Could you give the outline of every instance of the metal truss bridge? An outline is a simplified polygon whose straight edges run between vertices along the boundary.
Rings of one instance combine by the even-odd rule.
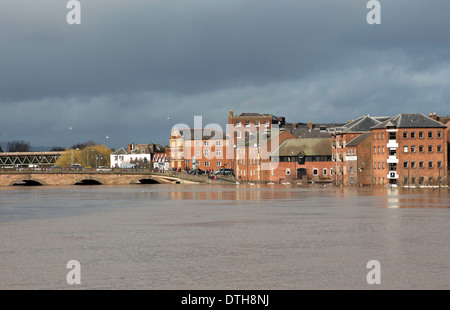
[[[54,166],[56,162],[61,156],[63,152],[7,152],[3,153],[0,153],[0,168],[26,167],[33,166],[42,166],[47,167]]]

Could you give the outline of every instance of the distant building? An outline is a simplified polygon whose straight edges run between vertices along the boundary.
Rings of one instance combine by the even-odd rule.
[[[140,166],[153,167],[153,162],[155,157],[166,153],[166,148],[158,144],[129,144],[127,148],[128,149],[122,148],[110,154],[110,162],[111,168],[123,168],[130,167],[133,165]]]
[[[346,157],[345,155],[347,166],[345,169],[347,170],[347,180],[346,184],[350,185],[367,186],[372,185],[372,169],[371,162],[372,164],[371,148],[372,144],[370,139],[371,135],[370,133],[366,133],[358,136],[346,144]]]
[[[368,115],[365,115],[355,120],[349,122],[341,127],[336,127],[331,136],[332,146],[333,152],[332,156],[333,166],[333,183],[338,186],[343,185],[349,185],[351,179],[355,185],[354,179],[355,178],[349,178],[350,168],[350,164],[347,160],[347,156],[349,152],[347,148],[347,144],[354,139],[363,134],[371,132],[371,127],[380,124],[384,121],[388,120],[390,117],[386,116],[380,117],[372,117]]]
[[[275,116],[271,114],[253,113],[241,113],[236,116],[233,115],[233,111],[230,109],[228,119],[228,125],[234,126],[235,134],[235,142],[245,138],[248,133],[262,132],[267,131],[271,131],[273,126],[277,126],[275,127],[278,128],[285,124],[285,117]]]
[[[331,138],[294,138],[283,141],[277,149],[273,151],[270,157],[272,167],[270,168],[269,180],[274,183],[295,182],[319,182],[330,183],[332,180],[332,171],[333,167],[332,158]]]
[[[173,128],[170,139],[170,153],[171,169],[176,170],[185,170],[198,169],[215,171],[221,168],[231,168],[232,157],[226,154],[233,149],[228,146],[228,137],[222,132],[218,130],[205,128],[199,129],[183,129]]]
[[[278,148],[280,144],[286,140],[295,138],[292,134],[285,130],[274,129],[269,131],[262,132],[249,133],[245,139],[240,139],[236,145],[234,157],[234,169],[236,178],[241,181],[262,183],[270,181],[270,155],[274,149]]]
[[[371,128],[372,144],[373,172],[373,184],[378,185],[390,184],[389,185],[413,186],[417,185],[422,186],[434,186],[447,183],[448,169],[448,156],[447,151],[448,131],[447,126],[438,121],[421,114],[409,114],[403,113],[397,115],[382,123]]]

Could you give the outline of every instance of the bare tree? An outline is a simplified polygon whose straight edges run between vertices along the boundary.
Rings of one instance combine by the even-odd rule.
[[[10,152],[28,152],[31,150],[30,143],[22,140],[14,140],[16,141],[11,141],[7,143],[7,151]]]

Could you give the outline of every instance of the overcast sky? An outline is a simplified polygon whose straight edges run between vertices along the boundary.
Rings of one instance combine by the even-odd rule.
[[[365,19],[369,10],[365,0],[81,0],[81,25],[70,25],[66,23],[67,0],[0,0],[0,141],[24,140],[36,145],[69,147],[77,143],[93,140],[117,149],[130,143],[168,143],[171,128],[178,123],[193,125],[194,115],[202,115],[204,125],[215,123],[225,127],[229,111],[271,113],[286,117],[287,122],[345,122],[365,114],[379,116],[414,113],[450,115],[450,0],[381,0],[381,25],[369,25]]]

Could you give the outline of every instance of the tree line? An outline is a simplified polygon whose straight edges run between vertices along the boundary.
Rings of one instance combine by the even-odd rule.
[[[7,141],[6,152],[31,152],[32,150],[30,143],[23,140],[16,140],[8,142]],[[83,143],[79,143],[75,144],[71,147],[71,149],[78,150],[84,150],[84,149],[89,147],[93,147],[97,145],[94,141],[90,140]],[[49,151],[64,151],[67,150],[63,147],[54,147]],[[4,152],[1,146],[0,144],[0,152]]]

